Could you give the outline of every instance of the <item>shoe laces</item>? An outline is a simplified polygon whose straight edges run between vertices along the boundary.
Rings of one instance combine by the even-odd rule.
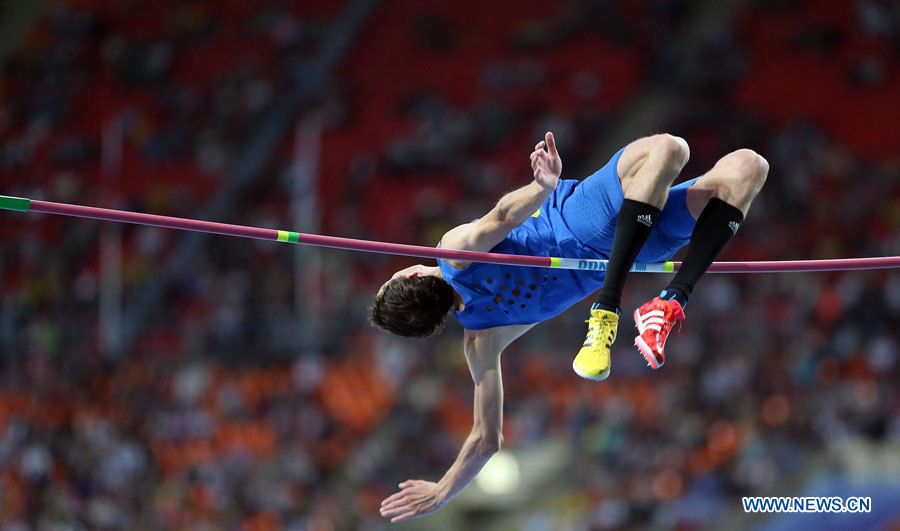
[[[610,321],[599,318],[592,318],[584,321],[588,324],[588,332],[585,344],[587,346],[597,346],[600,342],[600,336],[605,329],[606,335],[605,344],[607,348],[610,348],[614,340]]]
[[[674,322],[677,321],[679,325],[676,333],[680,333],[683,322],[683,315],[681,316],[675,315],[676,313],[673,307],[669,305],[665,312],[664,321],[665,321],[661,326],[660,337],[664,343]]]

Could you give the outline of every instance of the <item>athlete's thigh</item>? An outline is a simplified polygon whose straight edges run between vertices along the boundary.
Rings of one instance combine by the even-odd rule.
[[[602,186],[611,188],[610,183],[613,176],[619,183],[620,190],[623,177],[631,175],[636,172],[646,157],[654,141],[654,137],[650,137],[643,137],[631,142],[617,152],[601,169],[581,182],[589,184],[598,181],[602,181]]]
[[[624,198],[624,193],[616,168],[625,148],[616,153],[604,166],[585,179],[579,182],[561,205],[560,212],[567,226],[575,237],[584,245],[602,255],[606,256],[611,248],[617,216]]]
[[[619,169],[623,167],[622,160],[627,156],[632,157],[625,165],[635,163],[646,149],[644,142],[648,138],[642,138],[621,149],[600,169],[579,183],[562,206],[561,211],[563,218],[573,234],[581,243],[604,257],[608,257],[612,247],[618,214],[624,198]],[[670,188],[668,199],[646,244],[639,255],[639,261],[655,261],[667,259],[689,240],[695,222],[686,204],[687,190],[699,179],[693,179]]]
[[[667,260],[681,248],[689,242],[696,222],[688,203],[689,190],[698,183],[700,178],[695,178],[674,186],[669,189],[667,200],[647,241],[640,251],[636,260],[638,262],[659,262]]]
[[[633,176],[644,162],[653,144],[658,136],[656,137],[652,136],[644,137],[631,142],[621,150],[621,156],[618,160],[616,169],[620,178]]]

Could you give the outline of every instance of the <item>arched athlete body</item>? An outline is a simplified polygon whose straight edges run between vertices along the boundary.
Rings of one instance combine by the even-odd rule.
[[[378,290],[372,312],[372,323],[394,333],[415,338],[438,334],[451,307],[464,328],[464,352],[475,386],[473,427],[454,463],[438,482],[412,480],[399,484],[401,490],[383,501],[380,514],[396,521],[422,516],[437,510],[464,489],[502,444],[503,392],[500,359],[503,350],[539,322],[552,318],[598,289],[600,293],[590,314],[587,337],[572,366],[582,378],[605,380],[610,370],[610,347],[616,336],[622,287],[633,262],[663,262],[690,241],[689,251],[678,273],[662,293],[633,312],[638,332],[634,342],[650,366],[656,369],[664,363],[664,347],[671,325],[684,317],[683,308],[696,283],[738,228],[768,174],[768,162],[752,150],[742,149],[724,156],[704,176],[671,186],[690,156],[686,141],[665,133],[636,140],[615,154],[605,166],[583,181],[560,179],[562,164],[552,133],[547,133],[531,155],[534,182],[504,196],[486,216],[446,232],[439,245],[449,249],[579,258],[609,258],[607,272],[518,267],[444,260],[436,267],[417,265],[398,272]]]

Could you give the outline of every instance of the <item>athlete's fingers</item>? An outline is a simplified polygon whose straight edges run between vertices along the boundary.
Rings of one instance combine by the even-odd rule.
[[[401,498],[401,499],[394,500],[386,504],[384,504],[379,508],[383,515],[386,512],[391,511],[402,505],[407,503],[406,499]]]
[[[382,506],[384,506],[392,503],[396,501],[402,497],[406,492],[405,491],[401,491],[394,494],[387,498],[382,502]]]
[[[412,504],[412,500],[408,497],[402,497],[404,498],[399,498],[384,506],[380,508],[382,512],[394,512],[392,513],[403,512],[397,510],[402,508],[407,507]]]
[[[396,514],[403,511],[409,503],[407,499],[401,499],[395,501],[390,504],[381,507],[380,510],[383,516],[387,516],[389,512]]]
[[[380,513],[382,517],[388,518],[395,517],[410,511],[410,506],[404,506],[393,509],[389,511],[383,511]]]
[[[395,517],[391,519],[392,524],[393,523],[402,521],[414,516],[417,514],[416,511],[412,510],[414,511],[409,511],[405,513]]]
[[[405,504],[401,505],[396,505],[388,507],[382,507],[380,510],[380,515],[384,517],[390,517],[404,512],[409,509]]]
[[[534,149],[537,150],[543,150],[543,149],[545,146],[545,141],[543,140],[536,144]]]
[[[412,480],[407,480],[397,485],[401,488],[404,488],[412,483]]]
[[[396,500],[405,494],[405,491],[400,491],[396,493],[395,493],[387,498],[382,502],[382,506],[390,503]]]
[[[554,157],[558,155],[554,137],[551,131],[545,134],[545,139],[550,155]]]

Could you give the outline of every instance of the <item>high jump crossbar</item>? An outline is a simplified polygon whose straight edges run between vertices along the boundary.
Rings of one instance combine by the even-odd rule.
[[[349,250],[425,258],[536,267],[596,271],[604,271],[608,265],[606,260],[594,259],[516,255],[435,248],[303,233],[116,210],[27,199],[0,195],[0,209],[25,212],[35,212],[184,230]],[[759,273],[834,271],[900,268],[900,256],[812,260],[734,262],[714,262],[708,270],[713,273]],[[677,271],[681,262],[668,262],[656,263],[634,263],[631,272],[667,273]]]

